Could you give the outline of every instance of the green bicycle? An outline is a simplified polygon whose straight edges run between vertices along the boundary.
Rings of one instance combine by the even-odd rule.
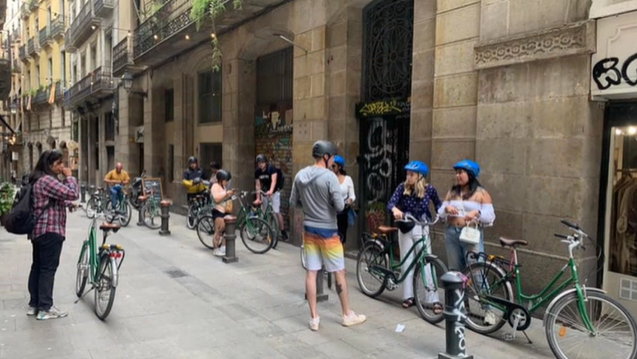
[[[131,206],[128,200],[128,196],[124,193],[126,192],[123,188],[118,195],[118,201],[114,209],[110,197],[106,200],[106,212],[105,210],[106,217],[109,223],[111,223],[117,219],[122,227],[126,227],[130,223],[132,216],[132,211]]]
[[[505,333],[505,339],[512,340],[515,336],[516,331],[525,331],[531,323],[531,314],[550,301],[546,309],[543,320],[548,343],[554,355],[560,359],[583,358],[602,358],[633,359],[637,357],[636,335],[637,331],[635,322],[628,311],[618,302],[597,288],[589,288],[580,283],[573,253],[575,249],[585,249],[583,242],[585,238],[591,238],[577,225],[562,219],[561,222],[573,231],[572,235],[555,234],[568,246],[568,262],[550,281],[546,287],[536,294],[527,295],[522,292],[520,269],[516,248],[529,244],[524,240],[500,238],[500,243],[503,247],[510,248],[510,260],[492,255],[471,252],[467,253],[467,266],[463,271],[467,294],[464,300],[468,300],[466,324],[472,330],[482,334],[495,332],[508,322],[512,328],[510,333]],[[568,270],[568,278],[560,284],[558,282]],[[590,347],[583,347],[594,339],[603,339],[594,342]],[[475,307],[471,307],[471,300],[479,303]],[[578,335],[584,340],[577,343]],[[515,285],[515,298],[512,285]],[[491,320],[486,320],[487,316],[491,316]]]
[[[120,229],[120,225],[111,223],[102,223],[98,228],[103,231],[103,238],[102,243],[98,248],[97,241],[97,218],[100,216],[94,216],[89,227],[88,236],[82,245],[77,265],[76,284],[75,291],[78,298],[77,303],[83,296],[87,282],[90,283],[95,294],[95,305],[94,309],[95,313],[100,320],[105,320],[110,313],[114,302],[118,280],[118,273],[125,256],[125,252],[121,245],[115,244],[106,244],[106,240],[110,233],[115,233]]]
[[[274,238],[274,242],[272,248],[276,249],[281,233],[279,226],[278,219],[275,213],[274,213],[271,201],[266,195],[266,192],[260,190],[259,192],[261,196],[262,202],[262,206],[253,206],[254,210],[254,215],[265,220],[270,226],[275,234]],[[251,194],[256,194],[257,192],[255,191]],[[265,207],[265,209],[262,208]]]
[[[141,211],[144,225],[151,229],[159,229],[161,226],[161,214],[160,201],[153,195],[155,190],[148,190],[146,196],[139,196],[144,199],[144,203],[140,211]]]
[[[234,195],[229,199],[233,201],[239,198],[240,208],[237,218],[236,227],[239,231],[243,243],[247,249],[256,254],[264,254],[274,246],[273,231],[269,224],[263,219],[256,216],[252,210],[249,211],[244,204],[244,200],[248,195],[248,191],[241,191],[238,197]],[[210,249],[214,249],[211,238],[214,236],[214,220],[211,213],[206,213],[198,217],[196,227],[197,232],[200,242],[206,247]]]
[[[412,216],[406,213],[404,222],[410,221],[422,227],[423,234],[422,238],[415,242],[401,261],[394,260],[394,247],[398,245],[394,239],[388,236],[397,232],[399,228],[380,226],[378,229],[380,234],[363,233],[364,244],[358,254],[357,263],[357,278],[360,289],[365,295],[374,298],[381,294],[385,289],[392,291],[409,276],[406,274],[413,270],[414,303],[423,319],[430,323],[435,324],[443,321],[444,295],[441,278],[448,270],[445,264],[435,255],[428,252],[430,245],[430,236],[426,234],[426,228],[436,223],[438,218],[432,222],[419,222]],[[412,253],[416,253],[408,268],[406,273],[400,273],[401,266],[405,263]],[[363,277],[368,274],[370,278]]]

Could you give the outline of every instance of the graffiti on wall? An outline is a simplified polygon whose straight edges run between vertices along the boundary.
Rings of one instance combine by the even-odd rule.
[[[377,116],[408,114],[411,110],[411,104],[409,98],[407,101],[395,100],[379,101],[368,103],[361,103],[357,104],[356,112],[358,118],[365,118]]]
[[[286,228],[290,228],[289,197],[294,176],[292,162],[292,149],[293,111],[292,109],[291,102],[279,104],[273,108],[270,106],[257,106],[255,113],[255,137],[256,151],[255,156],[258,154],[264,154],[268,159],[271,164],[281,169],[284,175],[285,183],[283,190],[281,192],[281,212],[284,218]]]
[[[623,81],[630,86],[637,86],[637,52],[627,58],[621,63],[619,58],[615,57],[606,58],[599,61],[593,66],[592,75],[593,80],[596,84],[599,90],[604,90],[620,85]]]

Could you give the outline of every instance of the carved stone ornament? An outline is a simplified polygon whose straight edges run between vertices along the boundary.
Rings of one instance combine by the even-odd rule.
[[[496,40],[486,43],[478,44],[475,48],[475,64],[477,69],[483,69],[534,61],[580,54],[591,54],[595,52],[596,46],[596,31],[595,22],[590,20],[565,26]]]

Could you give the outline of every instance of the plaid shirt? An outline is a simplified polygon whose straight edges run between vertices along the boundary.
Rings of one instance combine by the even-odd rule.
[[[37,238],[46,233],[55,233],[65,237],[67,209],[71,201],[79,199],[78,187],[76,179],[72,177],[68,177],[61,182],[56,178],[50,175],[45,175],[37,180],[33,186],[34,206],[34,214],[37,216],[42,214],[35,225],[31,238]],[[49,207],[45,213],[41,213],[51,200],[55,201]]]

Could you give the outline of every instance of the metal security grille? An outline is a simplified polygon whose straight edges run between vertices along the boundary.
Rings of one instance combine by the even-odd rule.
[[[291,101],[293,98],[293,48],[290,47],[283,50],[267,55],[261,57],[257,59],[257,105],[270,105],[285,101]]]
[[[413,26],[414,14],[414,0],[377,0],[368,5],[364,10],[363,58],[362,99],[365,102],[394,98],[408,98],[411,94]]]

